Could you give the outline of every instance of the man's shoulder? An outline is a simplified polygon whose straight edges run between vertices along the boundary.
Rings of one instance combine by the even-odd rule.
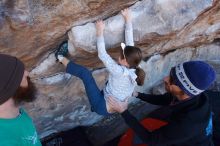
[[[31,121],[32,121],[32,119],[29,115],[27,111],[22,107],[20,109],[20,116],[22,116],[22,118],[27,119]]]

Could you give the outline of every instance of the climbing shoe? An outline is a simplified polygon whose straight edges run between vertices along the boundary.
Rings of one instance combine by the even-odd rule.
[[[64,41],[62,44],[61,43],[55,53],[55,57],[58,62],[58,55],[62,55],[62,56],[66,57],[68,53],[68,41]]]

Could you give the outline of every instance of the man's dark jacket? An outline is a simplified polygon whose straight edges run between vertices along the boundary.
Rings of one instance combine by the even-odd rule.
[[[169,123],[165,126],[164,126],[157,130],[150,132],[141,125],[137,119],[130,114],[127,110],[122,113],[122,117],[123,117],[128,126],[132,128],[140,139],[150,146],[213,146],[212,137],[212,120],[211,107],[209,103],[208,98],[203,92],[199,95],[190,99],[183,101],[179,101],[173,96],[169,92],[162,95],[151,95],[147,94],[139,93],[138,98],[149,103],[156,105],[160,105],[161,107],[150,113],[148,117],[159,119]]]

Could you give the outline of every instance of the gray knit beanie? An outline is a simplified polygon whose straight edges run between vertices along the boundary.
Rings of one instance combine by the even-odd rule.
[[[16,91],[19,87],[23,77],[24,71],[24,64],[19,60],[15,57],[3,54],[0,54],[0,105],[7,101],[10,97],[14,96],[14,95]]]

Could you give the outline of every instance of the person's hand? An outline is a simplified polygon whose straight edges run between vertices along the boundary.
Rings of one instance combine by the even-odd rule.
[[[111,97],[109,97],[106,99],[109,106],[113,111],[117,112],[122,113],[126,110],[127,110],[128,106],[128,98],[125,99],[125,101],[121,101],[116,99],[117,98]]]
[[[127,8],[123,10],[122,9],[121,13],[123,17],[126,22],[130,22],[132,18],[131,19],[131,14],[129,9]]]
[[[137,97],[139,93],[135,91],[132,93],[133,98],[134,97]]]
[[[98,20],[97,22],[96,20],[96,35],[98,36],[102,36],[103,34],[103,33],[105,26],[104,22],[102,20]]]

